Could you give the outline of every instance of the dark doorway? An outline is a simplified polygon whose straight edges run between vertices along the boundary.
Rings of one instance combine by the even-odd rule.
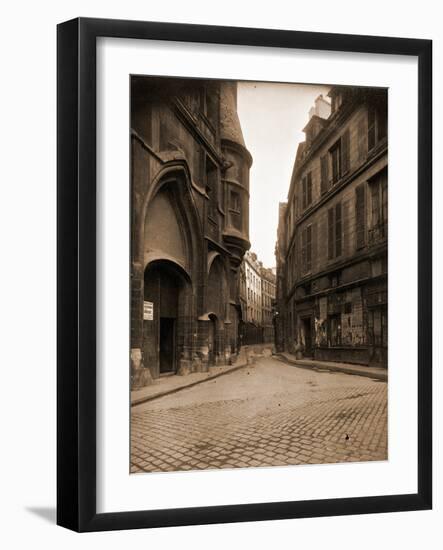
[[[159,350],[160,360],[160,374],[171,373],[175,372],[175,318],[160,317],[160,322]]]
[[[309,316],[308,318],[304,318],[302,319],[302,323],[304,335],[304,341],[305,347],[304,352],[304,356],[309,357],[313,356],[312,355],[312,347],[311,324],[311,319]]]
[[[184,344],[184,331],[183,312],[185,307],[186,291],[188,283],[178,267],[167,261],[162,260],[151,263],[145,271],[144,290],[144,301],[148,302],[150,314],[143,318],[144,365],[150,369],[153,378],[163,375],[176,373],[179,368],[180,359]]]

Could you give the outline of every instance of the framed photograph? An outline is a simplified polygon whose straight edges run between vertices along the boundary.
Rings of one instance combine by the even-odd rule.
[[[432,41],[414,39],[80,18],[58,25],[58,433],[58,524],[78,532],[431,509],[432,503],[432,350],[431,169]]]

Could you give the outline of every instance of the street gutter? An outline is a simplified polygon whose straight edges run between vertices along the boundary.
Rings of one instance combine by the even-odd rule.
[[[285,362],[298,367],[308,369],[315,370],[319,372],[323,371],[340,372],[345,374],[356,375],[382,381],[388,381],[388,374],[387,369],[374,367],[369,367],[361,365],[354,365],[346,363],[335,363],[311,360],[295,359],[295,357],[290,354],[283,352],[276,354]]]

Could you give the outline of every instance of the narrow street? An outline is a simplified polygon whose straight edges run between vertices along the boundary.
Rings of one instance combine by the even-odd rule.
[[[262,357],[253,365],[177,393],[132,408],[131,423],[131,473],[222,468],[274,466],[380,460],[387,460],[387,383],[349,374],[313,371],[289,365],[274,357]]]

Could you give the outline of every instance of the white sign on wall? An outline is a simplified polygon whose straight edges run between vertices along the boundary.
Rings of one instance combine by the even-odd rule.
[[[143,316],[144,320],[153,320],[154,312],[154,306],[153,302],[145,301],[144,302],[144,314]]]

